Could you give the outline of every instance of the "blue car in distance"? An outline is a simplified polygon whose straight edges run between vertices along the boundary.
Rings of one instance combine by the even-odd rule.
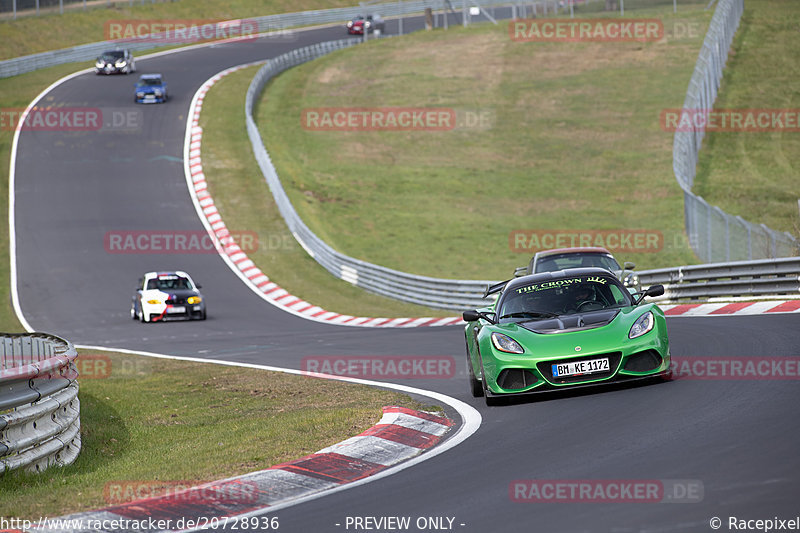
[[[135,87],[135,103],[162,103],[168,100],[167,84],[163,79],[161,74],[145,74],[140,76],[139,80]]]

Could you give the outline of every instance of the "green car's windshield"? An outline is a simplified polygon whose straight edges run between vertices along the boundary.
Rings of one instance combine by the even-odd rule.
[[[501,322],[515,322],[551,318],[564,315],[625,307],[633,304],[631,295],[613,275],[583,275],[543,281],[515,287],[506,290],[498,302],[499,306],[498,317]]]
[[[607,254],[594,252],[576,252],[545,256],[536,262],[534,273],[551,272],[570,268],[597,267],[612,271],[622,270],[617,261],[611,256]]]

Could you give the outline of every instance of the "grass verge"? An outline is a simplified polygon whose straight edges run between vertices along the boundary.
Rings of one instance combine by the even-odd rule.
[[[777,131],[768,132],[708,132],[700,156],[694,191],[712,204],[720,207],[727,212],[781,231],[788,231],[800,238],[800,215],[798,211],[800,195],[800,135],[795,131]],[[714,109],[776,109],[793,110],[796,118],[800,107],[800,93],[795,85],[800,72],[800,41],[796,37],[800,19],[800,3],[789,0],[765,0],[756,4],[746,3],[740,27],[735,38]]]
[[[89,43],[108,40],[105,30],[106,23],[110,21],[143,20],[229,20],[308,10],[325,9],[353,5],[351,0],[182,0],[175,2],[143,3],[131,6],[120,4],[107,8],[103,3],[85,11],[72,10],[62,15],[54,13],[0,21],[0,32],[3,36],[0,46],[0,60]]]
[[[131,480],[134,490],[157,493],[175,485],[214,480],[259,469],[305,455],[365,430],[379,419],[382,405],[398,404],[413,408],[422,407],[407,397],[377,389],[267,372],[105,353],[98,360],[110,362],[111,375],[104,379],[89,379],[100,368],[89,369],[82,363],[81,408],[83,449],[75,464],[63,469],[51,469],[37,476],[15,473],[0,478],[0,514],[33,519],[106,506],[110,503],[108,489]],[[85,67],[84,63],[60,66],[0,80],[0,107],[23,108],[52,81]],[[0,230],[0,326],[5,331],[23,331],[10,304],[8,218],[1,217]],[[0,210],[7,213],[10,151],[13,133],[0,128]],[[82,352],[82,361],[92,360],[97,354]]]
[[[697,262],[685,239],[682,196],[672,171],[672,133],[662,130],[659,120],[662,109],[680,107],[711,15],[701,2],[674,15],[665,8],[635,11],[636,18],[661,17],[667,37],[650,43],[521,43],[510,40],[506,24],[423,32],[348,49],[292,69],[275,79],[265,92],[257,109],[257,122],[286,190],[303,220],[324,240],[343,253],[388,267],[423,275],[467,279],[503,279],[531,257],[524,249],[512,247],[508,239],[514,230],[535,229],[555,234],[577,230],[660,231],[664,238],[663,249],[617,254],[620,259],[633,261],[642,269]],[[388,106],[456,109],[457,127],[449,131],[312,131],[300,123],[306,109]],[[468,115],[489,117],[488,126],[469,126]]]
[[[4,517],[13,509],[13,516],[36,520],[40,515],[51,517],[120,503],[136,494],[159,494],[177,485],[192,485],[258,470],[309,454],[365,430],[379,420],[383,405],[400,405],[417,409],[430,409],[404,395],[372,387],[250,369],[109,353],[82,352],[77,362],[83,376],[80,382],[82,452],[70,467],[49,469],[36,475],[14,472],[0,478],[0,508]]]
[[[369,293],[334,277],[311,258],[297,243],[286,226],[255,160],[246,131],[243,103],[247,89],[258,67],[256,66],[229,75],[214,86],[204,99],[201,123],[203,130],[202,156],[204,173],[216,205],[231,232],[256,232],[259,244],[255,251],[248,251],[248,256],[274,281],[292,294],[331,311],[358,316],[402,317],[429,316],[444,316],[446,312],[405,303]]]

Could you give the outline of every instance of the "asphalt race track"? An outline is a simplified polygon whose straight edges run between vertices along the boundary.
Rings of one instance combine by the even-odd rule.
[[[453,356],[459,365],[453,379],[407,380],[406,384],[447,394],[477,407],[484,417],[479,431],[457,447],[422,464],[383,479],[276,512],[282,532],[346,532],[346,517],[411,516],[411,531],[434,531],[434,527],[416,528],[419,517],[453,517],[453,529],[466,532],[710,531],[710,518],[728,518],[795,518],[800,510],[800,426],[800,391],[797,380],[723,381],[681,379],[668,383],[530,400],[492,408],[469,396],[464,367],[464,343],[461,328],[372,329],[335,326],[307,321],[276,309],[251,292],[216,254],[162,255],[108,253],[103,245],[105,232],[130,230],[203,231],[187,191],[181,159],[188,106],[200,83],[225,68],[274,56],[300,46],[344,37],[344,29],[339,27],[297,32],[296,40],[264,39],[212,46],[138,61],[135,76],[80,75],[51,90],[41,104],[142,111],[141,128],[126,132],[23,132],[20,138],[15,182],[18,288],[23,315],[36,330],[58,334],[76,343],[299,368],[301,357],[313,355],[380,355]],[[766,316],[673,318],[668,321],[673,356],[799,356],[800,314]],[[508,492],[513,480],[550,480],[689,480],[703,484],[703,501],[691,503],[516,503]],[[146,270],[185,269],[201,284],[208,303],[208,321],[144,325],[129,319],[129,305],[135,282]],[[139,73],[162,72],[169,84],[170,100],[166,105],[133,107],[133,85]]]

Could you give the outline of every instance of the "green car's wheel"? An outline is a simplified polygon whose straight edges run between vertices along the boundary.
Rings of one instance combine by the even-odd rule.
[[[484,390],[481,381],[477,380],[477,379],[474,373],[469,353],[467,353],[466,361],[471,393],[473,397],[482,397],[484,394]]]

